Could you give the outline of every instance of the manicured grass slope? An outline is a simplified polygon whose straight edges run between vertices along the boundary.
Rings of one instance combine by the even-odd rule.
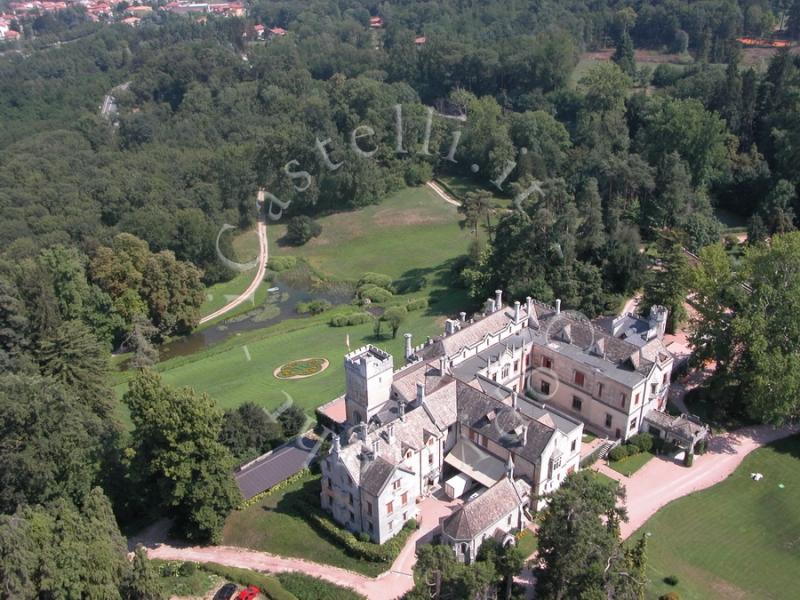
[[[268,495],[260,502],[240,511],[233,512],[227,519],[223,533],[223,544],[237,546],[274,553],[283,556],[302,558],[351,570],[373,577],[386,570],[390,565],[383,563],[373,563],[354,558],[346,554],[341,546],[330,541],[321,535],[303,518],[296,513],[296,505],[291,499],[299,496],[305,498],[319,495],[319,475],[310,475],[288,485],[284,488]]]
[[[655,598],[671,590],[678,592],[683,600],[720,599],[786,600],[798,598],[798,576],[800,566],[800,435],[753,452],[729,478],[716,486],[673,502],[656,514],[631,539],[648,531],[648,575],[651,581],[649,597]],[[663,577],[676,575],[680,582],[674,588],[663,583]],[[752,472],[764,473],[764,478],[757,483],[749,478]]]
[[[627,457],[619,461],[609,461],[608,465],[612,469],[628,477],[637,471],[647,463],[654,455],[649,452],[640,452],[632,456]]]

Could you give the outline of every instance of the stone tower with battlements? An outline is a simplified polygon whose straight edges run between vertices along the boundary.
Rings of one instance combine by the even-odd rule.
[[[351,425],[363,422],[367,422],[389,402],[393,376],[393,359],[391,355],[372,345],[367,345],[346,355],[344,362],[346,378],[346,388],[345,399],[347,423]]]

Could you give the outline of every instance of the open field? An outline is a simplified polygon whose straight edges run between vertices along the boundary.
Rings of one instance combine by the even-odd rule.
[[[406,188],[390,196],[378,205],[371,206],[355,211],[334,214],[318,219],[323,228],[321,235],[301,247],[281,246],[279,241],[285,233],[285,225],[268,225],[270,256],[289,255],[303,257],[318,271],[334,279],[356,279],[365,272],[384,273],[396,279],[407,277],[432,275],[450,260],[465,253],[471,238],[469,232],[461,229],[456,208],[440,199],[426,187]]]
[[[713,487],[680,499],[663,508],[630,538],[635,539],[644,532],[648,534],[648,576],[651,582],[647,596],[654,599],[669,591],[676,591],[683,600],[720,599],[786,600],[797,597],[797,575],[800,571],[800,502],[796,499],[800,488],[800,436],[795,436],[754,451],[728,479]],[[678,585],[671,587],[662,581],[669,575],[678,577]],[[761,472],[765,477],[756,483],[750,477],[751,472]]]
[[[271,253],[305,257],[322,275],[334,279],[356,279],[366,271],[383,272],[403,282],[416,282],[418,290],[406,298],[428,297],[430,307],[409,313],[395,340],[384,334],[381,340],[374,340],[372,323],[336,328],[329,326],[330,313],[308,318],[290,320],[271,327],[244,333],[191,355],[165,361],[157,366],[168,384],[190,387],[208,393],[223,408],[234,407],[248,400],[269,408],[276,408],[288,399],[308,411],[344,392],[343,355],[348,351],[345,342],[348,335],[351,349],[372,342],[394,354],[396,368],[403,365],[403,332],[413,333],[415,344],[442,331],[444,318],[467,307],[468,300],[464,291],[450,288],[445,281],[449,263],[466,251],[471,235],[460,228],[456,209],[438,198],[426,188],[411,188],[387,198],[382,204],[351,212],[320,218],[323,234],[300,249],[276,244],[285,227],[272,225],[267,228]],[[331,366],[317,375],[305,379],[277,380],[272,372],[285,362],[310,356],[326,358]],[[119,396],[126,390],[124,380],[114,388]]]

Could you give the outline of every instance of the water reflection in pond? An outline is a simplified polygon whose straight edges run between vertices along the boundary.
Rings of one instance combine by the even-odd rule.
[[[286,320],[306,317],[296,313],[295,308],[298,303],[321,299],[327,300],[334,305],[351,302],[353,290],[349,285],[329,285],[322,288],[316,286],[313,290],[309,281],[294,281],[290,283],[279,279],[274,282],[266,282],[262,285],[279,288],[277,292],[270,292],[265,300],[245,313],[231,318],[192,334],[172,341],[159,347],[160,361],[180,356],[186,356],[223,341],[240,333],[268,327]]]

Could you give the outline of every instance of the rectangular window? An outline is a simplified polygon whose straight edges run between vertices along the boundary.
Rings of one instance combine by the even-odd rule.
[[[624,407],[626,401],[626,397],[625,393],[621,393],[620,396],[620,401],[622,406]]]
[[[492,375],[492,380],[496,382],[497,380],[497,375],[496,373]]]
[[[367,514],[370,516],[372,516],[373,512],[372,505],[370,502],[367,502]]]
[[[667,381],[667,373],[665,373],[663,374],[662,383],[664,385],[666,385]]]
[[[387,514],[393,514],[393,503],[394,502],[390,501],[386,504],[386,508]]]
[[[583,373],[579,371],[576,371],[574,375],[574,383],[579,386],[583,388],[585,381],[585,377]]]
[[[428,461],[429,465],[432,465],[434,461],[434,459],[433,454],[429,454],[428,457]]]
[[[635,396],[634,405],[638,405],[640,400],[640,393],[637,393]]]
[[[353,495],[351,492],[349,495],[349,504],[352,505],[353,503]]]
[[[610,414],[606,414],[605,419],[605,427],[607,428],[611,428],[612,426],[612,415]]]
[[[637,420],[635,417],[631,420],[630,425],[630,429],[633,430],[636,428]]]
[[[510,526],[512,522],[512,515],[510,514],[507,519],[507,525]]]
[[[651,392],[652,394],[656,394],[657,390],[657,383],[651,383]]]
[[[579,398],[575,396],[573,396],[572,401],[572,408],[577,411],[581,411],[582,404],[582,400]]]
[[[508,377],[510,372],[510,368],[509,365],[505,365],[502,370],[502,376],[504,379]]]
[[[542,360],[542,366],[547,369],[552,369],[553,363],[551,359],[547,357],[543,357]]]
[[[603,393],[603,387],[604,389],[603,383],[598,383],[598,389],[597,396],[602,399]]]
[[[408,496],[407,492],[404,492],[401,497],[401,501],[403,506],[405,506],[408,502]]]
[[[550,383],[546,381],[542,380],[540,384],[540,389],[543,394],[549,395],[550,393]]]
[[[573,440],[571,444],[571,451],[574,452],[576,448],[576,440]]]
[[[519,370],[519,360],[518,360],[514,362],[514,371],[516,374]]]

